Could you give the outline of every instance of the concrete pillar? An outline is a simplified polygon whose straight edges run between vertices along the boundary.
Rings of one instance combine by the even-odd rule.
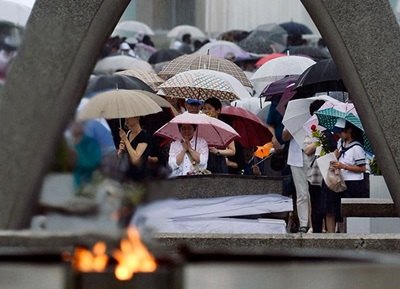
[[[102,46],[110,34],[130,1],[126,0],[37,0],[28,23],[24,40],[10,72],[3,92],[0,98],[0,182],[0,229],[20,229],[28,225],[38,199],[38,194],[44,174],[54,154],[55,148],[68,120],[73,114],[78,102],[83,94],[88,78],[96,61]]]
[[[399,110],[400,74],[399,62],[400,56],[400,30],[390,6],[388,0],[301,0],[317,26],[329,49],[335,61],[352,98],[374,150],[398,213],[400,214],[400,136],[399,132],[400,116]]]

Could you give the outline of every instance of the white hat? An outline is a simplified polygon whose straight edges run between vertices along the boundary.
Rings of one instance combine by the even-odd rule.
[[[120,49],[123,50],[130,50],[130,47],[128,43],[124,42],[120,44]]]
[[[336,122],[335,127],[341,128],[345,128],[346,122],[347,121],[343,118],[338,118]]]

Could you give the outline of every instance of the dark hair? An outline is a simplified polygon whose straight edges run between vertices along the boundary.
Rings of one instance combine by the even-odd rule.
[[[363,131],[362,130],[351,123],[347,121],[346,122],[344,130],[346,131],[349,129],[351,129],[351,137],[355,140],[361,143],[362,144],[364,144],[363,133]]]
[[[215,110],[221,110],[222,106],[222,105],[221,101],[218,98],[212,97],[205,100],[204,104],[208,104],[215,108]]]
[[[309,111],[312,116],[315,112],[316,111],[321,107],[322,107],[322,106],[325,102],[326,101],[322,100],[318,99],[320,100],[316,100],[311,103],[309,107]]]
[[[195,124],[191,124],[187,123],[190,125],[194,128],[195,131],[197,129],[197,125]],[[181,130],[181,128],[184,124],[183,123],[179,123],[178,125],[178,129]]]
[[[186,33],[186,35],[185,33],[182,37],[182,41],[184,42],[192,40],[191,39],[191,34]]]

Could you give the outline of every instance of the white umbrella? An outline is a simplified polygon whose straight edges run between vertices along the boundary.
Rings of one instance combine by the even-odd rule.
[[[263,64],[253,75],[250,80],[253,81],[266,81],[267,83],[275,81],[283,78],[288,75],[299,75],[303,73],[306,69],[315,63],[315,61],[307,57],[297,56],[283,56],[271,60]]]
[[[268,102],[265,102],[265,98],[254,97],[250,97],[250,98],[243,99],[232,101],[231,104],[233,106],[244,108],[253,113],[257,115],[264,107],[268,105]]]
[[[244,50],[236,44],[232,42],[228,41],[218,40],[217,41],[213,41],[208,43],[204,45],[198,50],[194,53],[197,54],[210,55],[221,58],[226,58],[230,55],[233,55],[235,59],[241,59],[248,58],[252,55],[250,53]]]
[[[257,114],[258,117],[266,123],[266,121],[268,117],[271,105],[271,101],[267,101],[264,106]]]
[[[137,21],[125,21],[118,23],[113,32],[112,35],[115,36],[117,35],[121,37],[132,37],[137,35],[138,34],[150,35],[154,35],[154,31],[147,25],[144,23]]]
[[[203,31],[202,31],[198,28],[194,26],[188,25],[178,25],[169,31],[167,35],[168,38],[173,38],[181,40],[183,35],[186,34],[190,34],[192,39],[201,38],[206,38],[206,36]]]
[[[311,117],[309,110],[309,107],[311,103],[318,99],[329,101],[333,99],[328,96],[318,96],[313,98],[291,100],[288,104],[283,118],[282,123],[285,127],[288,130],[300,147],[303,147],[304,139],[306,135],[306,131],[303,128],[303,126]]]
[[[322,131],[326,129],[325,127],[319,126],[318,119],[319,118],[315,115],[314,115],[311,117],[304,123],[303,128],[305,131],[307,135],[312,136],[312,133],[311,126],[314,125],[316,126],[318,130]],[[338,104],[340,101],[337,100],[326,95],[322,96],[322,95],[318,97],[323,97],[324,101],[325,99],[327,101],[322,105],[320,109],[322,110],[324,109],[331,108]]]
[[[151,65],[145,61],[130,56],[122,55],[118,55],[116,56],[112,56],[106,57],[98,61],[95,67],[93,72],[96,74],[112,74],[118,71],[132,69],[138,69],[140,70],[154,72],[154,71]]]
[[[111,90],[97,94],[89,100],[86,104],[78,113],[77,119],[81,120],[101,118],[112,119],[124,118],[149,115],[162,111],[161,107],[142,90]]]
[[[10,22],[19,26],[25,26],[28,19],[30,15],[33,5],[33,1],[27,2],[29,1],[6,0],[0,0],[0,21]]]

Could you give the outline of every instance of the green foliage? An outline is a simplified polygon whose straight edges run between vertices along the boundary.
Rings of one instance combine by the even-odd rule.
[[[382,175],[380,168],[378,165],[378,163],[376,157],[374,156],[370,161],[369,163],[371,172],[371,174],[378,175]]]

